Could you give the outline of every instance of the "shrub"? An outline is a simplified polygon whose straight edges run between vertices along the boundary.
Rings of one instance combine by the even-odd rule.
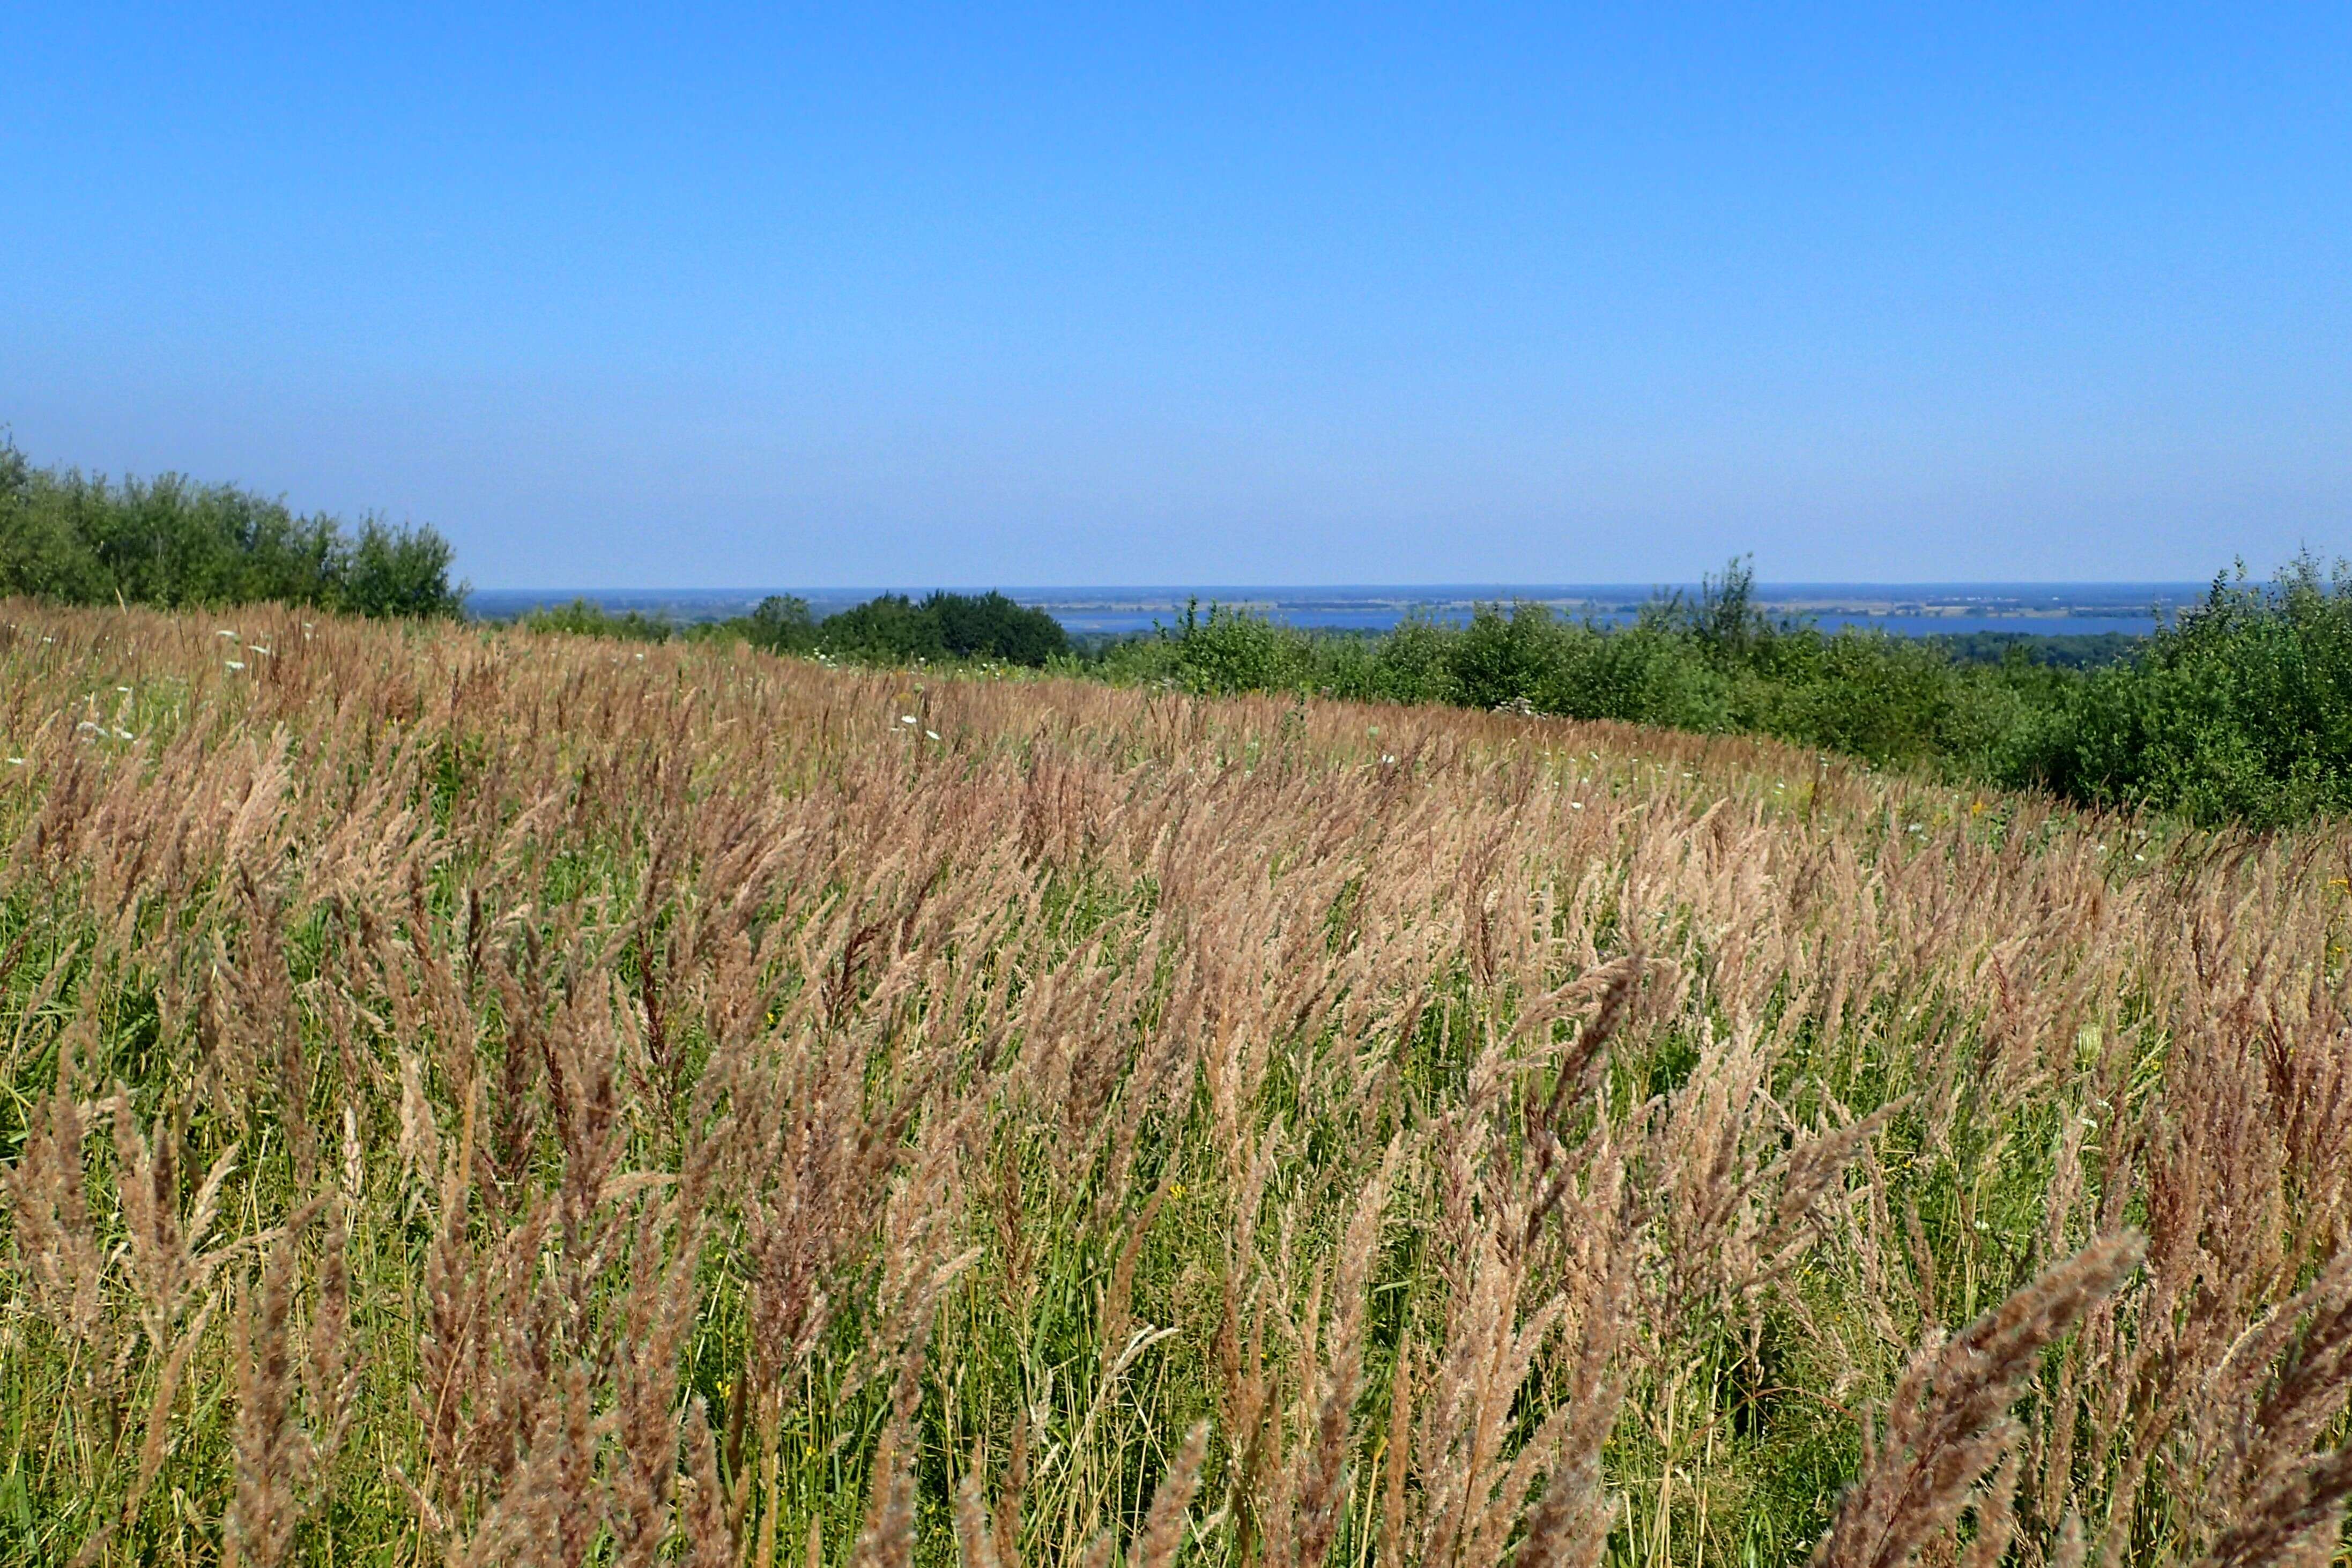
[[[450,589],[451,547],[436,530],[394,527],[373,516],[363,520],[357,539],[352,544],[328,602],[331,608],[374,617],[439,617],[456,614],[463,597]]]
[[[825,619],[816,629],[815,644],[832,653],[857,658],[899,664],[943,659],[990,659],[1038,667],[1069,652],[1069,641],[1060,623],[1043,612],[1021,606],[997,591],[976,596],[936,591],[919,602],[903,594],[885,594]]]
[[[676,629],[666,615],[646,613],[634,610],[617,614],[585,598],[576,598],[567,605],[540,608],[527,612],[518,619],[523,628],[537,632],[603,637],[626,641],[661,643],[670,639]]]
[[[1183,619],[1173,632],[1175,679],[1187,690],[1205,695],[1288,689],[1299,684],[1305,662],[1297,656],[1304,640],[1258,614],[1213,603],[1205,616],[1200,614],[1197,599],[1188,604]]]
[[[1044,611],[1024,607],[995,590],[980,596],[937,591],[927,597],[920,609],[938,624],[940,643],[949,656],[968,659],[993,659],[1037,668],[1071,651],[1068,637],[1059,622]]]
[[[885,594],[824,619],[820,638],[827,651],[893,663],[937,659],[945,655],[945,646],[936,618],[926,615],[904,594]]]
[[[2338,562],[2331,580],[2307,554],[2279,572],[2270,586],[2249,583],[2242,565],[2234,578],[2217,577],[2206,599],[2157,635],[2138,660],[2098,671],[2081,689],[2040,763],[2053,787],[2084,800],[2178,808],[2201,821],[2235,819],[2267,827],[2323,812],[2352,810],[2352,565]]]
[[[199,484],[176,475],[116,481],[71,470],[34,468],[13,444],[0,440],[0,591],[80,603],[145,603],[167,607],[266,601],[308,604],[376,616],[446,617],[460,611],[465,590],[449,582],[450,548],[435,530],[364,518],[354,538],[331,515],[297,515],[280,502],[233,486]]]
[[[819,632],[806,600],[796,596],[770,596],[762,600],[745,622],[744,633],[754,645],[773,653],[808,653],[815,648]]]
[[[1414,613],[1377,642],[1370,658],[1366,693],[1402,703],[1433,703],[1453,700],[1454,687],[1450,658],[1451,631]]]
[[[1557,620],[1545,606],[1520,602],[1507,615],[1497,605],[1478,606],[1470,625],[1455,639],[1450,661],[1451,684],[1456,701],[1472,707],[1489,709],[1535,702],[1560,664]]]

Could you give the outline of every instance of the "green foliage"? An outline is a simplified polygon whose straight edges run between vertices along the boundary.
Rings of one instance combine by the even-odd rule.
[[[71,470],[35,468],[13,444],[0,438],[0,592],[84,604],[138,603],[171,607],[278,601],[374,616],[445,617],[458,613],[465,590],[450,582],[451,549],[436,531],[365,517],[353,536],[331,515],[296,515],[282,503],[235,486],[201,485],[176,475],[116,481]]]
[[[601,637],[634,642],[660,643],[668,640],[677,630],[667,616],[634,611],[615,613],[583,597],[565,604],[530,611],[520,617],[519,623],[530,632]]]
[[[1224,607],[1191,608],[1173,627],[1102,650],[1093,668],[1117,682],[1169,684],[1196,693],[1279,692],[1627,721],[1706,733],[1761,733],[1886,765],[1926,767],[1955,777],[2050,789],[2078,801],[2182,810],[2201,821],[2273,825],[2352,808],[2352,569],[2339,567],[2332,581],[2306,559],[2266,587],[2220,580],[2206,601],[2152,639],[2034,637],[1912,638],[1769,618],[1754,604],[1751,570],[1737,560],[1695,597],[1663,596],[1622,628],[1565,620],[1542,604],[1482,605],[1463,627],[1411,618],[1385,636],[1300,631]]]
[[[795,596],[771,596],[761,601],[743,624],[744,634],[753,645],[772,653],[805,653],[816,649],[819,632],[806,600]]]
[[[2139,660],[2099,671],[2081,686],[2032,768],[2064,794],[2102,802],[2177,808],[2202,822],[2236,819],[2263,827],[2352,809],[2352,564],[2338,562],[2331,578],[2306,554],[2265,586],[2248,582],[2242,564],[2235,577],[2217,577],[2205,601],[2158,634]]]
[[[1020,605],[993,590],[983,596],[935,591],[918,602],[902,594],[884,595],[825,619],[817,629],[817,645],[826,652],[856,658],[898,663],[947,659],[987,659],[1038,667],[1070,650],[1066,632],[1048,613]]]
[[[817,653],[872,663],[902,664],[951,660],[994,661],[1039,668],[1071,653],[1071,643],[1062,625],[1046,612],[1021,605],[997,591],[979,595],[936,591],[918,601],[903,594],[885,594],[817,622],[805,601],[795,596],[770,596],[748,616],[717,624],[711,634],[739,636],[757,647],[780,653]]]
[[[1944,650],[1955,662],[1966,664],[2000,664],[2018,659],[2029,664],[2072,669],[2090,669],[2124,662],[2138,652],[2146,639],[2120,632],[2071,634],[2000,632],[1977,632],[1935,635],[1920,639]]]
[[[462,601],[462,591],[453,592],[449,584],[452,548],[435,529],[399,528],[372,515],[362,519],[358,537],[342,560],[341,580],[331,602],[337,609],[371,616],[419,618],[455,615]]]
[[[918,601],[901,594],[886,594],[818,621],[804,598],[772,594],[745,617],[681,627],[662,614],[611,612],[587,599],[530,612],[519,619],[527,630],[657,643],[674,638],[741,640],[761,650],[779,654],[814,654],[884,664],[983,659],[1038,667],[1069,655],[1071,646],[1064,629],[1050,616],[993,591],[981,596],[935,592]]]
[[[936,619],[925,615],[905,594],[886,594],[829,617],[823,623],[819,641],[828,650],[889,663],[902,664],[944,657],[946,648]]]
[[[1205,695],[1281,689],[1294,685],[1306,668],[1311,644],[1303,637],[1259,614],[1213,604],[1202,617],[1196,599],[1189,602],[1175,635],[1174,677],[1184,689]]]
[[[1543,606],[1521,603],[1506,615],[1496,605],[1479,608],[1454,647],[1449,667],[1456,700],[1473,707],[1494,708],[1523,704],[1533,705],[1553,674],[1563,671],[1572,658],[1554,616]]]
[[[1416,613],[1408,617],[1379,642],[1366,684],[1394,694],[1396,700],[1410,703],[1436,703],[1454,700],[1449,630]]]
[[[993,659],[1038,668],[1070,651],[1068,637],[1057,621],[1043,611],[1022,606],[998,591],[981,595],[934,591],[922,601],[919,612],[937,623],[941,646],[949,656],[961,659]]]

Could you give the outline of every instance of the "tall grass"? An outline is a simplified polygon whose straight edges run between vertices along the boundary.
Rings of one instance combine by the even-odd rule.
[[[23,1562],[1351,1564],[2326,1561],[2352,1476],[2342,1439],[2352,1378],[2352,1081],[2342,828],[2257,840],[1875,775],[1783,745],[1500,715],[845,671],[698,645],[635,645],[248,611],[234,619],[0,608],[0,1032],[10,1270],[0,1315],[0,1550]]]

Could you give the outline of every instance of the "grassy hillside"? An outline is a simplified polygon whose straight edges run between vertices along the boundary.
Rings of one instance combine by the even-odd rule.
[[[2324,1561],[2338,1537],[2352,1372],[2352,1042],[2343,968],[2352,836],[2337,826],[2257,840],[1871,774],[1782,744],[1489,714],[843,670],[712,645],[628,643],[250,610],[208,618],[0,606],[0,1132],[10,1219],[0,1340],[0,1555],[16,1562],[1110,1563],[1859,1563]]]
[[[2306,555],[2263,583],[2228,575],[2148,638],[1906,637],[1774,619],[1753,603],[1750,574],[1738,562],[1696,597],[1662,595],[1624,627],[1567,621],[1541,603],[1483,606],[1465,626],[1410,618],[1388,632],[1320,632],[1197,602],[1156,634],[1071,645],[1056,622],[998,595],[884,596],[817,622],[798,599],[770,598],[752,615],[682,628],[656,616],[611,614],[585,601],[522,617],[530,630],[655,643],[680,634],[835,661],[913,666],[1013,663],[1196,695],[1295,695],[1624,721],[1705,734],[1758,734],[1886,766],[1929,769],[1954,782],[2050,791],[2082,805],[2170,812],[2201,823],[2275,827],[2352,812],[2352,562],[2326,572]]]
[[[2088,805],[2166,810],[2202,822],[2276,826],[2352,810],[2352,564],[2303,556],[2265,583],[2227,574],[2148,639],[1911,638],[1775,619],[1754,604],[1752,575],[1738,561],[1694,598],[1673,593],[1649,602],[1633,625],[1613,628],[1564,620],[1540,603],[1483,607],[1466,627],[1410,620],[1384,635],[1317,633],[1219,608],[1190,611],[1172,629],[1103,649],[1095,668],[1113,679],[1203,693],[1279,691],[1638,722],[1703,733],[1762,734],[1887,765],[1930,768],[1951,779],[2050,790]]]

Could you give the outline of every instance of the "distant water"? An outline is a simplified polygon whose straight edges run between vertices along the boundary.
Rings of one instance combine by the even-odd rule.
[[[1050,612],[1075,634],[1117,634],[1144,632],[1180,622],[1189,601],[1242,608],[1292,625],[1335,630],[1385,631],[1411,614],[1452,622],[1465,621],[1479,603],[1538,601],[1572,617],[1622,624],[1664,589],[1632,584],[1275,587],[1225,584],[1197,587],[1005,588],[1008,597]],[[1758,584],[1754,598],[1767,612],[1809,620],[1827,630],[1853,624],[1910,636],[2001,631],[2055,635],[2147,634],[2162,617],[2204,594],[2205,583],[2128,583]],[[767,589],[760,590],[481,590],[471,594],[467,608],[479,618],[501,619],[583,598],[613,612],[641,612],[690,623],[746,614],[769,593],[795,593],[820,616],[871,598],[885,589]],[[1696,596],[1697,585],[1680,585],[1680,591]]]

